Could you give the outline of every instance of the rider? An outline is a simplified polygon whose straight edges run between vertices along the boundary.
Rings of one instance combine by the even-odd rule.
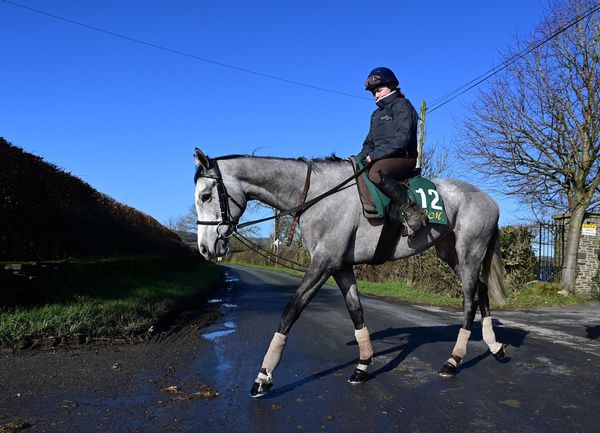
[[[371,71],[365,83],[366,90],[371,92],[376,100],[377,109],[371,114],[370,129],[358,157],[364,159],[371,164],[368,173],[369,178],[377,185],[380,190],[391,198],[396,205],[399,211],[405,218],[409,236],[411,236],[427,222],[418,203],[410,204],[406,187],[398,181],[410,178],[415,167],[418,153],[417,146],[417,126],[418,116],[414,107],[398,87],[399,83],[393,71],[385,67],[378,67]]]

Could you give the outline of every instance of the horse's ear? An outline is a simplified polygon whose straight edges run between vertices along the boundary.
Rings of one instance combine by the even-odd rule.
[[[209,168],[209,159],[200,149],[196,147],[195,150],[195,163],[196,167],[198,167],[202,166],[204,170],[208,170]]]

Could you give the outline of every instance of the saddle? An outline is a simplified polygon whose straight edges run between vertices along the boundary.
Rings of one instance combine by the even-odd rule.
[[[368,177],[366,172],[357,178],[357,187],[362,206],[364,216],[368,219],[372,219],[377,220],[386,218],[389,215],[391,199],[378,189],[378,188]],[[350,156],[350,160],[353,166],[354,174],[365,166],[355,156]],[[421,168],[415,168],[411,174],[410,178],[421,177]],[[407,189],[409,188],[408,179],[400,181]]]
[[[375,224],[383,223],[374,255],[371,261],[372,264],[379,264],[387,261],[392,254],[400,238],[407,235],[402,217],[398,213],[395,206],[390,206],[392,200],[381,192],[373,182],[368,178],[368,174],[364,173],[357,178],[357,187],[363,210],[364,216]],[[409,196],[419,204],[428,217],[428,223],[444,224],[448,222],[442,199],[437,192],[435,185],[429,180],[421,176],[421,168],[412,171],[411,177],[400,182],[407,187]],[[350,157],[355,173],[364,167],[361,161],[358,161],[356,157]]]

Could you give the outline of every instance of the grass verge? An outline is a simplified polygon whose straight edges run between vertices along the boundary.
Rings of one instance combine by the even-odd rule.
[[[0,312],[0,345],[6,346],[24,338],[30,339],[65,336],[80,334],[92,337],[111,337],[145,332],[159,320],[193,299],[199,299],[207,294],[220,280],[220,271],[216,265],[209,263],[201,263],[184,270],[166,270],[156,275],[120,273],[117,280],[109,275],[103,280],[97,278],[97,284],[79,291],[71,290],[73,296],[42,305],[26,307],[1,307]]]
[[[423,304],[443,306],[447,307],[460,308],[462,304],[462,300],[457,298],[434,294],[413,288],[405,284],[397,282],[372,282],[364,280],[358,280],[357,284],[360,293],[379,297],[392,298],[399,301],[419,304]],[[297,276],[301,276],[305,273],[282,267],[275,267],[251,264],[243,262],[233,261],[228,263],[244,266],[281,272]],[[329,278],[327,284],[335,286],[336,284],[333,278]]]
[[[573,295],[565,296],[558,293],[560,287],[556,284],[536,281],[528,284],[518,291],[514,291],[508,295],[506,303],[502,306],[492,302],[493,310],[504,309],[532,309],[582,304],[593,301],[592,297],[585,295]],[[362,280],[357,281],[359,293],[388,298],[403,302],[439,306],[451,308],[462,309],[462,298],[456,298],[432,293],[411,287],[399,282],[373,282]],[[276,267],[258,265],[241,262],[230,262],[233,264],[282,272],[302,277],[303,272],[293,270],[281,267]],[[327,283],[335,286],[335,282],[331,277]]]
[[[578,294],[565,296],[557,292],[561,289],[558,284],[536,281],[526,284],[521,290],[510,293],[506,305],[502,308],[511,309],[530,309],[550,307],[555,307],[588,303],[594,300],[590,296]]]

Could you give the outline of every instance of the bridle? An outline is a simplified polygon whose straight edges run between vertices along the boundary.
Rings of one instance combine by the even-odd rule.
[[[217,191],[220,208],[220,220],[210,221],[205,221],[197,220],[197,225],[216,225],[218,237],[215,243],[222,239],[227,239],[233,235],[238,225],[238,220],[231,218],[231,213],[229,205],[229,200],[233,201],[235,205],[242,209],[242,206],[229,196],[225,186],[217,163],[210,159],[208,171],[212,171],[215,175],[212,175],[197,173],[194,179],[195,184],[200,177],[205,178],[214,179],[216,182]],[[219,229],[223,226],[227,226],[227,230],[222,234],[220,234]]]

